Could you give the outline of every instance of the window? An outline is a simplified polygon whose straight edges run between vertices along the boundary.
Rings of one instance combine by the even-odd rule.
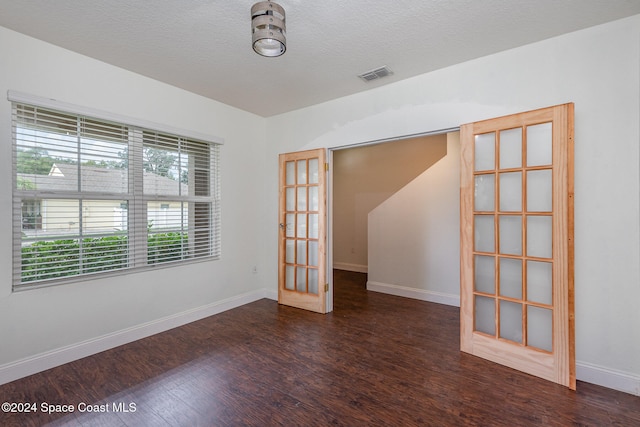
[[[181,262],[217,258],[220,254],[218,167],[219,145],[210,141],[184,137],[171,133],[37,106],[13,102],[14,190],[14,289],[35,287],[69,281],[80,276],[128,271]]]

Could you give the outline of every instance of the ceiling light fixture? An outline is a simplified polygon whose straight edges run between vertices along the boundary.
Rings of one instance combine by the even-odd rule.
[[[285,10],[279,5],[269,0],[256,3],[251,7],[252,27],[252,45],[255,52],[263,56],[272,57],[280,56],[286,52],[286,39]]]

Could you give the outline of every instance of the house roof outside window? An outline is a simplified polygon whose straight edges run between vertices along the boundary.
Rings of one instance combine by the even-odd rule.
[[[78,191],[79,182],[77,165],[64,163],[54,163],[48,175],[18,173],[19,182],[28,189],[42,191]],[[126,169],[115,169],[81,165],[82,181],[82,192],[114,193],[119,194],[128,193],[128,173]],[[188,184],[179,182],[169,177],[163,176],[150,172],[144,171],[143,176],[144,194],[173,195],[187,195],[189,190]]]

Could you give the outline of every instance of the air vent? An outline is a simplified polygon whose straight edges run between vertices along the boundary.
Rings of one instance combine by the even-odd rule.
[[[385,66],[369,71],[357,76],[366,82],[386,77],[394,74],[387,66]]]

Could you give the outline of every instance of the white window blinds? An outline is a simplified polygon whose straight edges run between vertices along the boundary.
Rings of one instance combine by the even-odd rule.
[[[187,261],[216,258],[220,257],[220,203],[218,179],[218,144],[127,124],[74,114],[43,107],[14,102],[12,109],[14,168],[14,289],[54,284],[87,275],[111,273]]]

